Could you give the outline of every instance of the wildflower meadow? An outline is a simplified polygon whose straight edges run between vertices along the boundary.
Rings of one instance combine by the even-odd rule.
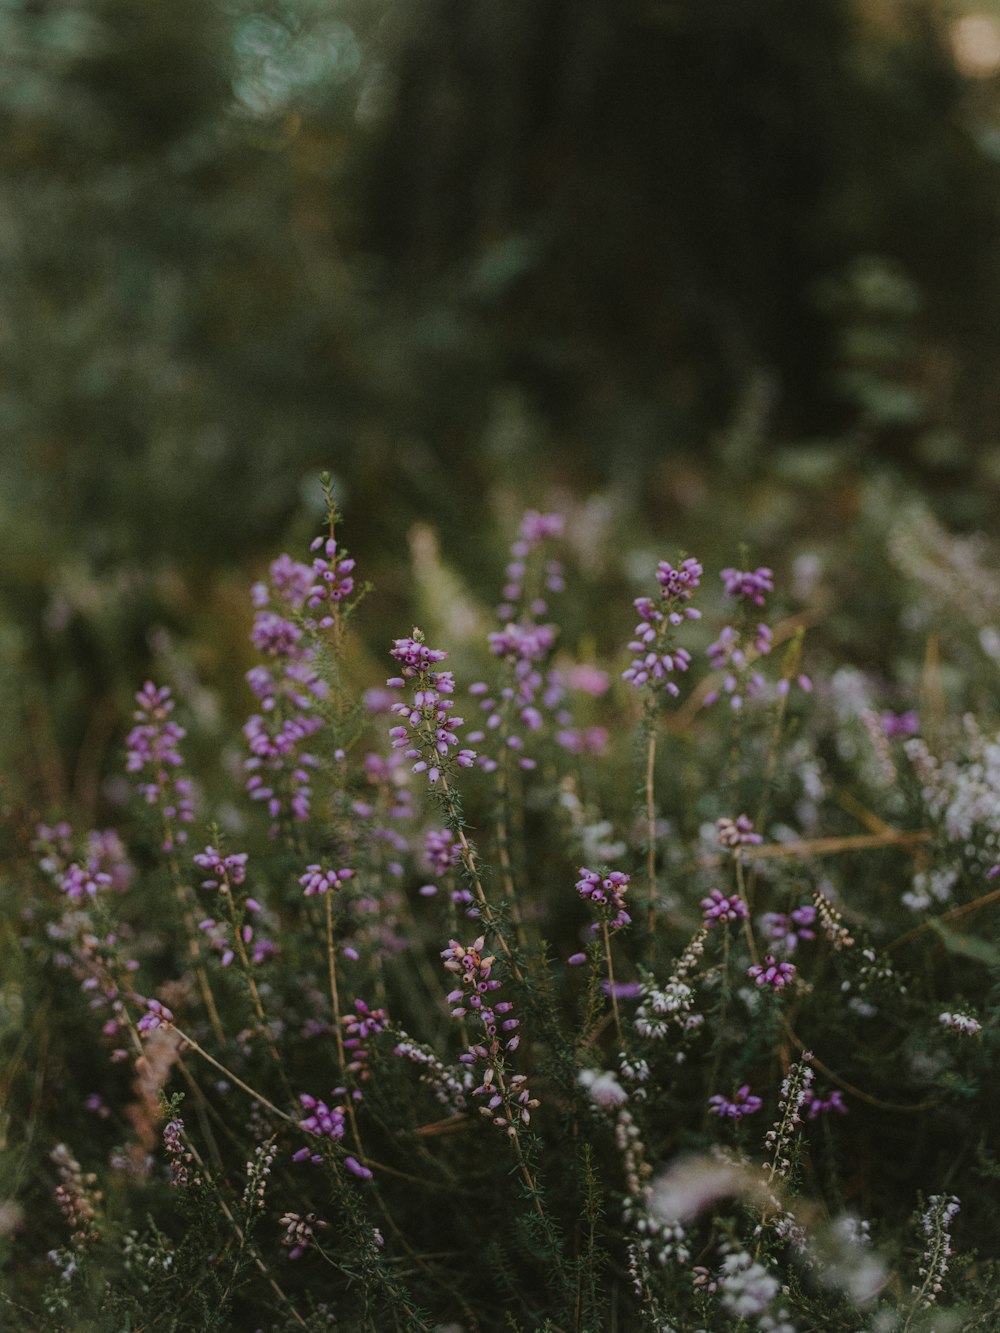
[[[902,611],[900,641],[844,655],[823,596],[841,572],[792,561],[767,568],[734,543],[720,566],[670,543],[632,559],[618,583],[596,588],[563,513],[529,511],[513,529],[500,585],[427,600],[381,644],[366,628],[383,592],[369,583],[326,482],[326,518],[309,546],[279,554],[246,593],[245,622],[255,660],[230,683],[245,722],[228,728],[190,670],[135,681],[133,726],[118,737],[119,773],[106,784],[108,825],[89,829],[56,803],[33,813],[4,872],[0,1145],[0,1326],[24,1331],[321,1330],[463,1333],[696,1333],[934,1333],[1000,1327],[1000,1079],[1000,751],[996,591],[977,547],[924,525],[896,530],[889,551]]]

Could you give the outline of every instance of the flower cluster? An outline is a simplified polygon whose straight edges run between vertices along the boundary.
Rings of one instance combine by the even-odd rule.
[[[314,1241],[317,1230],[327,1230],[330,1224],[319,1218],[313,1211],[303,1217],[293,1212],[286,1212],[279,1221],[279,1225],[286,1229],[281,1244],[288,1247],[288,1260],[296,1260],[303,1256]]]
[[[255,929],[249,922],[234,920],[228,923],[218,921],[213,918],[206,918],[198,923],[198,929],[205,933],[213,950],[219,954],[221,967],[229,967],[239,951],[242,958],[258,966],[279,952],[279,947],[271,940],[256,933]],[[262,911],[261,905],[253,898],[245,898],[243,906],[247,912],[257,913]]]
[[[753,823],[746,814],[740,814],[735,820],[725,817],[716,820],[717,837],[719,845],[738,854],[742,847],[761,844],[763,840],[761,835],[754,831]]]
[[[794,980],[797,970],[794,964],[784,961],[776,961],[773,955],[769,954],[765,957],[763,964],[752,965],[747,971],[747,975],[759,989],[766,987],[777,993]]]
[[[171,1010],[155,998],[149,998],[144,1001],[146,1011],[139,1020],[137,1024],[137,1030],[144,1034],[152,1031],[162,1026],[168,1026],[173,1022],[174,1016]]]
[[[631,918],[625,907],[625,894],[631,881],[629,875],[619,871],[613,871],[603,875],[581,866],[578,873],[580,877],[575,886],[581,898],[601,908],[602,918],[607,921],[609,929],[616,930],[630,923]],[[597,931],[601,926],[595,922],[590,929]]]
[[[756,659],[770,652],[772,643],[772,633],[765,624],[757,624],[751,646],[747,645],[743,633],[733,625],[724,626],[717,639],[706,650],[712,669],[723,673],[721,688],[712,689],[704,697],[703,703],[706,708],[717,701],[723,692],[729,696],[730,705],[734,711],[740,711],[745,700],[760,697],[766,689],[766,679],[751,665]]]
[[[335,608],[354,591],[354,579],[352,575],[355,565],[354,559],[339,551],[336,539],[331,535],[325,538],[319,536],[311,543],[310,551],[321,552],[312,559],[312,582],[305,595],[305,606],[310,610],[324,608],[318,621],[310,617],[305,622],[310,629],[327,629],[335,624]]]
[[[193,855],[193,863],[211,876],[201,882],[200,888],[209,889],[217,889],[224,894],[245,882],[248,857],[247,853],[236,853],[223,857],[219,850],[211,846],[206,846],[204,852]]]
[[[183,763],[178,746],[186,734],[185,729],[169,718],[175,705],[168,686],[158,687],[148,680],[135,697],[138,706],[134,714],[135,725],[127,737],[126,772],[142,775],[138,790],[148,804],[160,804],[164,828],[163,851],[172,851],[175,843],[186,842],[187,832],[174,824],[190,823],[193,818],[192,789],[190,781],[177,773]]]
[[[765,594],[773,591],[773,571],[765,566],[752,571],[742,571],[731,568],[723,569],[720,574],[726,595],[733,598],[740,598],[751,602],[758,607],[764,606]]]
[[[759,919],[759,926],[774,950],[787,956],[792,954],[800,941],[811,941],[815,939],[815,933],[812,928],[816,920],[817,910],[813,904],[805,904],[787,913],[772,912],[763,914]]]
[[[487,997],[502,984],[492,974],[495,956],[484,954],[485,936],[480,936],[468,947],[452,939],[441,955],[446,969],[461,982],[447,995],[452,1017],[461,1018],[472,1015],[481,1022],[485,1040],[472,1043],[459,1060],[469,1066],[483,1064],[487,1066],[479,1085],[472,1090],[472,1095],[486,1100],[480,1112],[512,1137],[516,1135],[519,1125],[529,1125],[531,1110],[540,1105],[528,1089],[526,1076],[519,1074],[508,1076],[504,1066],[504,1054],[512,1054],[519,1045],[519,1020],[513,1016],[513,1005],[510,1001],[490,1002]]]
[[[314,1137],[338,1141],[344,1137],[348,1108],[341,1102],[333,1106],[307,1093],[302,1093],[299,1097],[300,1104],[309,1114],[298,1122],[299,1127]],[[322,1156],[309,1147],[302,1147],[292,1154],[292,1160],[298,1162],[308,1160],[317,1165],[323,1161]],[[331,1098],[341,1099],[346,1096],[346,1088],[338,1087],[333,1090]]]
[[[686,649],[672,647],[673,631],[687,619],[698,619],[702,613],[686,604],[699,586],[703,570],[697,560],[688,558],[676,569],[664,560],[659,563],[656,577],[661,586],[661,600],[659,605],[650,597],[635,598],[634,606],[641,619],[627,648],[635,655],[622,677],[635,688],[646,686],[664,690],[676,698],[680,688],[669,677],[676,672],[684,672],[690,667],[691,655]]]
[[[723,1118],[739,1119],[757,1112],[762,1107],[762,1101],[760,1097],[750,1092],[749,1084],[743,1084],[736,1092],[731,1101],[720,1094],[713,1095],[709,1099],[709,1112]]]
[[[284,809],[298,822],[308,819],[312,794],[309,770],[316,767],[316,758],[302,747],[324,724],[316,709],[328,695],[328,687],[315,670],[316,646],[309,641],[299,620],[314,587],[314,572],[285,553],[270,565],[270,584],[256,583],[251,596],[256,610],[251,640],[268,662],[250,669],[246,678],[262,710],[249,718],[243,729],[250,754],[244,765],[250,799],[265,801],[272,821],[278,821]]]
[[[349,868],[325,869],[318,863],[308,865],[305,873],[299,877],[298,883],[303,887],[305,896],[315,896],[342,889],[345,883],[354,877],[355,871]]]
[[[369,1052],[363,1043],[384,1030],[388,1020],[385,1010],[380,1008],[371,1009],[364,1000],[354,999],[354,1013],[345,1014],[341,1020],[345,1031],[344,1048],[351,1058],[346,1067],[346,1072],[356,1074],[362,1080],[367,1077]]]
[[[701,900],[705,924],[708,928],[717,923],[728,923],[748,918],[748,910],[744,901],[738,894],[725,896],[716,888],[712,888],[709,896]]]
[[[461,767],[470,767],[475,761],[475,751],[460,746],[456,730],[465,720],[451,714],[454,680],[451,671],[433,671],[432,667],[447,657],[447,652],[427,648],[419,631],[415,629],[413,637],[395,640],[391,654],[402,666],[401,676],[391,678],[386,682],[390,688],[403,690],[409,681],[413,686],[413,702],[398,701],[392,704],[390,711],[403,721],[389,730],[393,748],[403,749],[406,758],[413,760],[412,772],[426,774],[431,786],[438,782],[455,749],[454,761]]]
[[[693,937],[676,963],[668,981],[661,987],[649,982],[643,985],[641,1002],[636,1011],[634,1022],[636,1030],[642,1037],[652,1040],[663,1039],[672,1027],[688,1034],[701,1026],[704,1021],[704,1015],[694,1010],[695,991],[691,976],[704,952],[708,927],[702,927]]]
[[[561,564],[551,559],[543,563],[536,553],[546,540],[561,535],[563,527],[562,515],[528,512],[522,521],[519,539],[513,543],[503,591],[504,602],[496,609],[502,628],[488,633],[489,652],[503,663],[503,675],[495,688],[481,681],[470,687],[470,693],[479,699],[485,718],[484,729],[470,734],[470,742],[478,745],[492,735],[503,749],[516,753],[520,768],[533,769],[536,761],[525,753],[526,736],[540,732],[544,723],[543,711],[556,709],[566,690],[558,672],[544,668],[556,639],[556,626],[537,622],[549,610],[543,591],[560,592],[564,586]],[[490,753],[479,753],[478,763],[485,771],[493,772],[501,761]]]
[[[812,1096],[806,1100],[806,1112],[809,1119],[815,1119],[832,1111],[841,1114],[848,1114],[848,1108],[844,1101],[843,1094],[838,1090],[832,1090],[827,1098]]]
[[[616,1120],[615,1133],[616,1146],[621,1156],[625,1181],[623,1220],[635,1236],[635,1250],[647,1264],[665,1265],[672,1259],[682,1265],[691,1257],[684,1228],[676,1217],[665,1216],[656,1208],[652,1188],[648,1180],[650,1170],[640,1129],[632,1114],[625,1106],[620,1106]]]
[[[952,1251],[951,1226],[960,1209],[960,1201],[956,1196],[936,1195],[929,1198],[928,1207],[921,1217],[921,1227],[927,1239],[918,1273],[924,1280],[918,1296],[918,1307],[926,1309],[933,1305],[937,1297],[943,1290],[943,1281],[948,1269]]]
[[[497,617],[505,622],[513,619],[517,612],[518,605],[525,596],[529,557],[544,541],[561,536],[564,528],[564,517],[557,513],[540,513],[530,509],[523,517],[518,538],[511,547],[511,560],[505,570],[506,580],[502,593],[504,601],[497,609]],[[564,586],[562,567],[556,559],[546,561],[544,569],[544,586],[548,591],[561,592]],[[545,615],[548,609],[547,603],[539,590],[530,590],[528,608],[533,617]]]
[[[178,1188],[186,1187],[192,1182],[191,1169],[195,1159],[193,1155],[185,1146],[183,1141],[184,1121],[176,1116],[167,1121],[162,1130],[163,1147],[168,1159],[171,1185]]]
[[[781,1116],[765,1136],[765,1145],[772,1151],[772,1173],[785,1177],[791,1168],[790,1150],[793,1138],[802,1122],[802,1110],[812,1099],[811,1087],[816,1075],[811,1065],[812,1052],[804,1051],[799,1061],[792,1066],[782,1083],[778,1105]]]
[[[943,1012],[938,1016],[938,1020],[941,1024],[950,1029],[966,1035],[975,1035],[982,1031],[982,1026],[980,1022],[968,1013],[960,1012]]]

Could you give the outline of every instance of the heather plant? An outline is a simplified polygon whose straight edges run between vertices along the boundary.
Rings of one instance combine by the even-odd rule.
[[[384,647],[380,674],[362,679],[363,595],[327,484],[327,523],[305,560],[283,553],[249,595],[256,663],[248,672],[242,746],[191,772],[192,719],[173,681],[142,684],[123,764],[134,794],[116,829],[85,829],[50,811],[15,868],[23,890],[3,929],[11,964],[0,991],[5,1091],[0,1216],[6,1326],[28,1329],[656,1330],[875,1333],[995,1327],[998,1291],[995,1116],[1000,956],[992,937],[999,897],[1000,744],[995,717],[942,713],[930,674],[912,695],[852,666],[832,665],[771,567],[710,569],[683,552],[653,562],[633,604],[639,624],[601,657],[560,638],[560,600],[574,595],[562,516],[529,511],[514,541],[493,628],[457,655],[413,625]]]

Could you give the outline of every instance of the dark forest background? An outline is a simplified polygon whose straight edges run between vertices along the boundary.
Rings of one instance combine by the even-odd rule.
[[[663,549],[709,541],[730,562],[741,540],[775,564],[803,538],[850,545],[873,477],[891,494],[923,493],[944,525],[961,533],[991,527],[1000,491],[1000,8],[972,12],[885,0],[273,0],[0,0],[0,637],[6,801],[25,788],[34,807],[87,796],[114,761],[130,695],[166,642],[200,643],[198,670],[222,678],[228,643],[245,634],[245,584],[268,556],[317,530],[320,469],[332,471],[352,550],[382,593],[371,624],[385,639],[408,628],[409,531],[418,520],[436,530],[445,560],[485,587],[495,584],[519,506],[588,505]]]

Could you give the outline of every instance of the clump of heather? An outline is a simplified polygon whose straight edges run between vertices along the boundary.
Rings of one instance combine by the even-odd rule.
[[[690,554],[651,559],[644,591],[608,621],[622,629],[615,651],[567,635],[559,606],[577,590],[561,514],[530,511],[512,544],[495,621],[484,615],[481,643],[460,650],[415,626],[381,646],[365,643],[359,581],[327,486],[328,519],[305,551],[280,554],[248,596],[247,633],[258,660],[245,676],[243,728],[210,771],[192,771],[197,731],[177,680],[149,681],[136,694],[135,728],[121,741],[135,803],[111,829],[49,810],[16,872],[35,886],[10,928],[11,981],[0,983],[0,1037],[9,1053],[0,1170],[0,1255],[9,1255],[7,1321],[16,1329],[92,1327],[535,1330],[903,1330],[992,1327],[1000,1270],[992,1122],[1000,1031],[997,717],[930,715],[930,693],[824,664],[777,563],[711,571]],[[27,1018],[22,1046],[7,1040],[16,1012]]]

